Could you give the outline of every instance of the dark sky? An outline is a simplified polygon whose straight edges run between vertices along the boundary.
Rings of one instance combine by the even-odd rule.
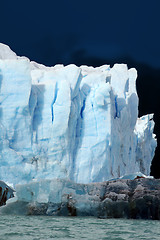
[[[158,146],[155,158],[153,161],[152,174],[160,178],[160,80],[160,0],[109,0],[80,0],[47,0],[43,1],[31,0],[24,1],[20,0],[9,1],[5,0],[1,2],[0,15],[0,42],[7,44],[20,56],[24,55],[35,61],[51,66],[57,63],[61,63],[65,64],[74,63],[78,65],[85,64],[97,66],[105,64],[120,62],[127,63],[129,67],[136,67],[138,71],[137,88],[139,99],[139,115],[150,113],[156,113],[154,119],[156,123],[155,128],[155,133],[157,134]]]
[[[159,58],[160,54],[160,16],[159,12],[160,8],[160,0],[154,0],[150,1],[146,0],[109,0],[80,0],[56,0],[58,1],[51,0],[39,1],[35,0],[29,1],[15,0],[13,1],[4,1],[1,3],[0,20],[0,41],[9,45],[18,55],[26,55],[31,59],[45,64],[52,65],[58,63],[62,63],[67,64],[73,61],[73,57],[74,53],[83,50],[83,54],[91,56],[101,57],[105,59],[116,59],[124,57],[129,57],[136,61],[146,63],[155,67],[160,67],[160,62]]]

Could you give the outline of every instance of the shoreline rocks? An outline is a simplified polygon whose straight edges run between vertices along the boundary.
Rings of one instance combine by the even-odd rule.
[[[100,218],[118,218],[147,219],[160,220],[160,179],[155,179],[139,178],[134,180],[120,179],[99,183],[83,184],[79,184],[66,180],[58,179],[41,181],[23,185],[16,185],[16,191],[17,197],[8,202],[7,205],[0,209],[0,214],[12,214],[39,215],[62,216],[92,216]]]

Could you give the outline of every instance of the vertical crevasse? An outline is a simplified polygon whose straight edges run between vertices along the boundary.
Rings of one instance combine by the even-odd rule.
[[[48,67],[30,61],[24,57],[18,57],[6,46],[0,43],[0,62],[0,179],[14,184],[28,182],[34,179],[42,179],[65,178],[81,183],[85,183],[103,181],[140,171],[145,174],[149,174],[150,170],[150,166],[156,146],[156,140],[153,133],[154,123],[151,114],[138,119],[138,98],[136,90],[136,83],[137,73],[135,69],[128,69],[126,64],[116,64],[111,68],[107,65],[95,68],[86,66],[77,67],[73,63],[67,66],[59,65],[52,67]]]

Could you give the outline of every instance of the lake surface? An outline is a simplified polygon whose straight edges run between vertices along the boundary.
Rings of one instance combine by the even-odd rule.
[[[81,218],[79,217],[57,217],[35,216],[16,216],[7,215],[3,216],[0,216],[0,240],[38,240],[61,239],[65,240],[70,239],[84,239],[101,240],[106,239],[111,240],[142,239],[155,240],[153,239],[160,240],[160,221],[138,220],[111,219],[101,219],[86,217]]]

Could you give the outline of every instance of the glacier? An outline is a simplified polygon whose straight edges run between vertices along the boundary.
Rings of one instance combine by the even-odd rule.
[[[150,174],[150,167],[154,154],[157,143],[153,131],[154,127],[153,114],[146,115],[138,119],[138,97],[136,89],[136,83],[137,73],[134,68],[128,70],[127,64],[115,64],[112,68],[108,65],[104,65],[96,68],[85,66],[78,67],[73,64],[67,66],[59,65],[52,67],[47,67],[32,61],[25,57],[18,57],[6,44],[0,44],[0,179],[15,186],[17,184],[24,184],[37,181],[57,179],[64,179],[78,183],[102,182],[107,180],[138,172],[148,175]]]

